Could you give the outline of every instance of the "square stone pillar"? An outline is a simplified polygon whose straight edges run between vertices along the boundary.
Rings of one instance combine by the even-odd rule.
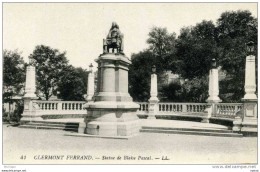
[[[24,97],[26,98],[30,98],[35,99],[36,97],[36,93],[35,95],[36,89],[36,80],[35,67],[30,65],[28,67],[27,65],[26,72],[26,78],[25,89],[25,93]]]
[[[94,92],[94,83],[95,85],[94,80],[94,73],[92,72],[91,71],[88,75],[88,80],[87,95],[87,99],[86,97],[87,102],[92,101],[93,100]]]
[[[35,93],[36,91],[36,81],[35,68],[36,67],[28,65],[26,71],[26,78],[25,91],[25,95],[23,96],[24,104],[24,110],[22,115],[21,122],[22,123],[30,122],[31,121],[42,120],[41,115],[39,112],[40,109],[37,103],[32,100],[38,99]]]
[[[158,114],[158,109],[159,111],[158,104],[159,100],[157,96],[158,95],[157,82],[157,76],[156,74],[152,74],[151,77],[151,83],[150,94],[151,96],[149,100],[149,112],[147,120],[148,119],[156,119],[155,115]]]
[[[210,70],[209,75],[209,92],[208,90],[209,95],[208,99],[206,101],[210,103],[217,103],[221,102],[221,99],[219,97],[219,84],[218,73],[218,69],[216,68],[214,68]]]
[[[250,55],[246,57],[245,80],[245,95],[243,99],[242,98],[243,103],[243,107],[242,124],[241,132],[245,135],[257,135],[257,125],[258,127],[257,118],[258,120],[257,111],[257,97],[255,93],[256,91],[255,69],[255,56],[251,55]]]
[[[206,108],[204,112],[204,117],[203,115],[202,120],[201,122],[205,123],[209,123],[209,119],[211,118],[212,114],[214,111],[215,107],[215,103],[218,103],[222,101],[219,97],[219,85],[218,72],[218,68],[216,66],[216,62],[214,58],[212,61],[212,69],[210,69],[209,74],[209,91],[208,89],[209,96],[207,100],[205,101],[209,103]]]

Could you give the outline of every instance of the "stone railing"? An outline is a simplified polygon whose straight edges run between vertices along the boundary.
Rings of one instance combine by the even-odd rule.
[[[216,103],[218,104],[214,104],[213,110],[212,117],[219,118],[229,118],[233,119],[237,116],[237,112],[241,110],[242,110],[243,106],[243,104],[241,103]]]
[[[137,114],[139,117],[144,115],[147,116],[149,112],[149,103],[147,102],[135,102],[140,105],[140,107],[137,112]]]
[[[143,112],[148,112],[149,107],[149,103],[145,102],[135,102],[140,105],[140,107],[138,111]]]
[[[51,115],[80,115],[87,114],[87,112],[83,107],[86,102],[84,101],[49,101],[37,100],[33,100],[33,103],[38,105],[38,113],[42,114],[42,116]]]
[[[218,103],[214,104],[204,103],[175,103],[161,102],[157,104],[157,111],[156,116],[173,116],[196,117],[202,117],[206,115],[204,111],[211,104],[212,111],[211,118],[229,119],[234,119],[237,112],[241,110],[243,105],[242,103]],[[33,100],[33,104],[37,105],[37,111],[41,116],[45,116],[47,118],[46,116],[51,116],[56,118],[65,116],[70,117],[74,116],[80,117],[87,114],[87,110],[83,108],[86,103],[85,101],[53,101]],[[150,106],[148,102],[135,102],[140,105],[140,107],[137,112],[138,117],[139,115],[144,117],[149,115],[149,108]]]
[[[212,104],[208,103],[175,103],[165,102],[161,102],[159,103],[158,104],[158,111],[156,115],[157,116],[165,116],[163,115],[170,116],[174,116],[195,117],[201,117],[206,115],[205,110],[209,105],[212,109],[212,112],[211,117],[217,119],[215,118],[224,119],[228,119],[232,120],[237,116],[237,112],[241,110],[244,104],[240,103],[216,103]],[[138,115],[149,115],[149,103],[145,102],[137,102],[140,106],[140,107],[138,111]]]
[[[181,113],[188,113],[186,112],[192,113],[203,112],[207,106],[207,103],[158,103],[159,107],[159,113],[172,113],[176,112]]]
[[[182,116],[187,117],[185,116],[194,117],[200,117],[206,115],[203,113],[208,104],[206,103],[167,103],[161,102],[159,103],[158,104],[158,116],[165,116],[163,115],[172,116]]]

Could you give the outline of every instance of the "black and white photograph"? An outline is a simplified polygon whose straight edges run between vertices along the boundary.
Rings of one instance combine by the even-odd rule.
[[[139,165],[160,165],[185,166],[194,165],[207,166],[209,171],[258,171],[258,16],[258,2],[251,2],[167,2],[163,3],[147,2],[140,3],[120,2],[105,2],[94,3],[88,2],[38,2],[2,2],[2,123],[2,171],[30,172],[34,170],[25,169],[27,165],[39,165],[39,171],[50,165],[58,165],[65,170],[67,165]],[[15,165],[26,165],[19,168]]]

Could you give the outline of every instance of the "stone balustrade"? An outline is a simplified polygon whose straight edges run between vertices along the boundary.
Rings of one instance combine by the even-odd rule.
[[[207,105],[207,103],[158,103],[159,105],[159,114],[162,113],[171,113],[175,112],[182,113],[188,113],[186,112],[192,113],[203,112],[205,109]]]
[[[237,116],[237,112],[241,110],[242,110],[243,106],[243,104],[241,103],[217,103],[216,105],[215,103],[214,109],[212,115],[212,117],[223,118],[229,118],[233,119]]]
[[[44,116],[49,115],[59,115],[80,114],[82,115],[87,114],[87,110],[83,108],[85,101],[49,101],[37,100],[33,100],[34,103],[38,105],[39,109],[38,112]],[[199,117],[203,116],[204,111],[209,104],[210,103],[179,103],[162,102],[158,103],[159,109],[157,115],[165,115],[186,116],[190,116]],[[212,108],[212,118],[221,118],[234,119],[238,111],[242,110],[243,104],[241,103],[216,103]],[[149,115],[149,102],[135,102],[141,106],[137,112],[138,115]]]
[[[33,102],[37,103],[39,106],[40,110],[47,111],[66,111],[73,110],[71,111],[78,110],[84,110],[83,107],[83,105],[87,102],[83,101],[45,101],[37,100]]]
[[[135,102],[140,105],[139,112],[148,112],[149,108],[149,103],[145,102]]]
[[[36,100],[32,100],[33,104],[37,106],[34,107],[37,109],[37,113],[44,119],[55,118],[80,118],[87,114],[87,110],[83,108],[83,107],[86,102],[84,101],[50,101]]]

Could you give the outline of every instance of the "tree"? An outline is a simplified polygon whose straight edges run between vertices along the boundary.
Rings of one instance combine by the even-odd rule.
[[[131,56],[132,63],[129,68],[129,92],[131,96],[132,96],[134,101],[147,101],[150,97],[150,82],[151,68],[154,63],[155,65],[155,58],[152,53],[148,49],[144,51],[140,52]]]
[[[29,58],[32,62],[32,64],[36,67],[37,81],[37,90],[43,93],[47,101],[53,94],[55,95],[57,90],[57,86],[64,69],[68,66],[68,61],[66,57],[66,52],[60,53],[59,50],[48,47],[50,46],[38,45],[33,52],[29,57]]]
[[[174,33],[168,33],[167,28],[153,27],[149,33],[149,39],[148,37],[147,42],[149,45],[149,49],[153,54],[156,60],[156,65],[158,73],[160,73],[169,69],[169,64],[173,63],[175,59],[175,55],[174,57],[175,51],[175,46],[176,34]]]
[[[64,99],[62,100],[79,101],[83,101],[84,99],[83,95],[87,93],[87,84],[88,74],[89,72],[81,68],[74,68],[73,66],[69,65],[63,70],[62,75],[58,84],[58,90],[60,93],[60,98]]]
[[[250,41],[254,41],[257,47],[257,19],[253,17],[249,11],[242,11],[233,11],[222,13],[220,18],[217,21],[217,33],[218,31],[217,40],[218,46],[221,52],[220,56],[219,63],[222,67],[223,70],[227,71],[227,78],[221,82],[220,87],[220,91],[223,95],[223,98],[227,101],[236,101],[234,102],[240,101],[244,94],[245,67],[245,59],[247,55],[246,50],[245,44]],[[257,49],[256,49],[254,53],[257,57]],[[257,69],[257,61],[256,63],[256,71]]]
[[[25,68],[24,66],[25,64],[22,57],[21,56],[17,51],[12,51],[4,50],[3,55],[4,59],[3,70],[3,78],[4,96],[3,94],[4,102],[10,100],[8,99],[14,95],[14,94],[18,94],[22,89],[24,86],[23,84],[25,80]]]
[[[182,28],[176,44],[176,55],[179,62],[179,65],[176,66],[177,70],[182,77],[186,79],[191,79],[207,75],[210,68],[210,63],[213,58],[218,59],[219,54],[218,51],[217,44],[215,40],[216,30],[214,25],[212,21],[205,21],[205,20],[199,23],[194,27],[190,27]]]
[[[22,94],[21,90],[22,91],[24,87],[25,77],[25,64],[22,57],[21,58],[21,53],[17,52],[17,49],[16,51],[12,51],[4,50],[3,53],[4,62],[3,65],[3,103],[8,103],[9,105],[9,110],[10,108],[10,104],[14,102],[15,101],[11,98],[17,95]],[[9,121],[12,117],[16,117],[17,116],[11,115],[8,112],[7,117]]]

